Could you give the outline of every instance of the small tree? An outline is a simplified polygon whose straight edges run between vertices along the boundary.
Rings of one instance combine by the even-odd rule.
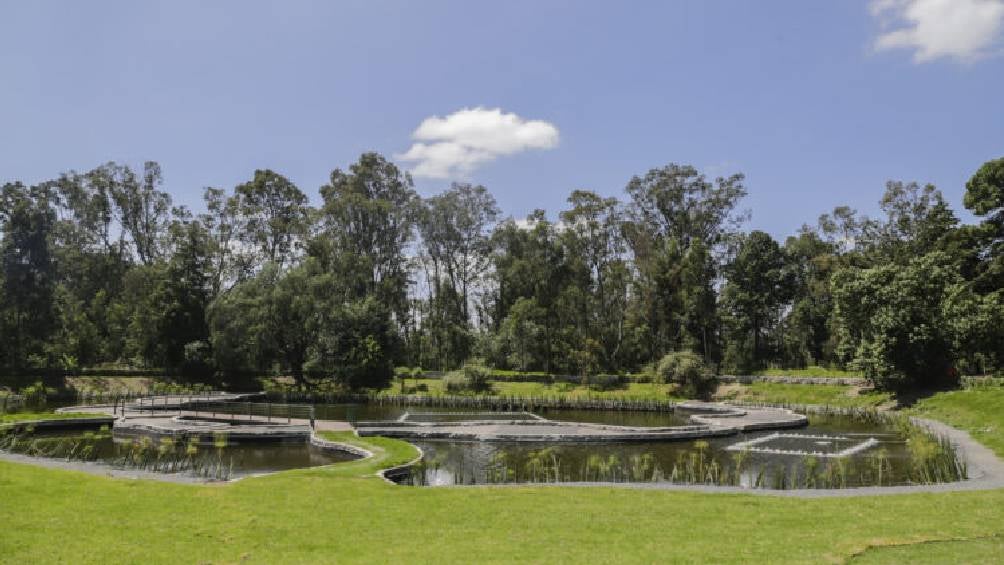
[[[681,391],[685,396],[705,399],[710,398],[717,388],[718,384],[717,378],[714,374],[705,364],[701,356],[689,351],[680,351],[667,354],[659,362],[657,368],[657,376],[659,381],[663,383],[677,383]]]

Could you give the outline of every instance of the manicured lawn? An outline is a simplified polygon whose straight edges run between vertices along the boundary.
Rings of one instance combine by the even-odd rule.
[[[940,564],[957,563],[961,564],[992,563],[1000,563],[1004,554],[1004,537],[992,536],[985,538],[949,541],[936,541],[870,548],[849,561],[853,563],[870,564]]]
[[[753,375],[772,376],[811,377],[822,378],[859,378],[865,376],[859,372],[816,366],[811,366],[803,369],[767,369],[753,372]]]
[[[79,413],[64,413],[46,412],[21,412],[0,414],[0,423],[4,423],[20,421],[25,421],[47,419],[67,419],[95,417],[95,414]]]
[[[333,562],[697,562],[833,562],[872,545],[990,536],[1004,530],[1004,491],[846,499],[802,500],[747,495],[679,493],[608,488],[416,488],[391,486],[370,475],[372,464],[357,462],[327,468],[296,471],[243,480],[231,485],[197,486],[121,480],[0,462],[0,494],[4,503],[4,528],[0,529],[0,560],[13,563],[54,562]],[[383,444],[388,451],[398,453],[391,444]]]
[[[749,385],[739,385],[720,389],[719,396],[724,399],[751,402],[806,404],[822,404],[834,406],[849,407],[855,406],[870,407],[879,405],[890,400],[891,396],[887,393],[867,391],[860,391],[855,387],[835,385],[813,385],[762,383],[753,383]]]
[[[921,400],[908,411],[913,414],[943,421],[961,429],[969,431],[972,436],[995,451],[999,456],[1004,457],[1004,388],[977,389],[943,392]]]
[[[391,439],[354,437],[342,432],[327,437],[355,442],[378,454],[374,459],[245,479],[232,484],[202,486],[123,480],[0,462],[0,494],[4,519],[0,534],[0,561],[14,563],[54,562],[211,562],[215,563],[356,562],[698,562],[820,563],[844,561],[853,556],[865,562],[992,562],[999,559],[1004,528],[1004,490],[993,491],[822,499],[796,499],[750,495],[689,493],[608,488],[544,487],[418,488],[389,485],[372,474],[378,468],[410,460],[415,452],[409,444]],[[1001,453],[1001,390],[940,394],[921,402],[914,410],[978,430]]]

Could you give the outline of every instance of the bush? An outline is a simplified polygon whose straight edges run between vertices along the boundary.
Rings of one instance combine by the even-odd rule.
[[[469,362],[460,370],[451,372],[443,377],[444,388],[449,393],[471,392],[478,393],[490,392],[491,388],[491,384],[489,379],[491,375],[491,370],[479,362]]]
[[[650,383],[658,381],[658,377],[656,363],[648,363],[643,366],[640,369],[637,373],[630,375],[630,379],[638,383]]]
[[[665,383],[676,383],[685,396],[706,399],[710,398],[717,388],[718,384],[717,378],[714,374],[705,364],[701,356],[695,353],[687,351],[669,353],[659,361],[657,368],[657,375],[660,382]]]
[[[592,391],[608,391],[623,388],[626,382],[624,379],[617,375],[591,375],[582,377],[582,384],[589,387]]]
[[[448,393],[459,393],[467,390],[467,381],[462,369],[445,374],[442,379],[444,390]]]

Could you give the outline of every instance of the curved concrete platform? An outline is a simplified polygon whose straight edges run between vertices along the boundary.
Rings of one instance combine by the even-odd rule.
[[[808,422],[807,416],[781,408],[740,408],[714,403],[691,402],[678,405],[682,410],[694,412],[690,417],[693,425],[662,427],[639,427],[552,421],[540,417],[509,420],[488,419],[478,420],[476,414],[471,414],[471,420],[442,422],[413,422],[403,417],[395,421],[355,423],[359,436],[382,436],[408,439],[545,442],[620,442],[684,440],[734,435],[740,432],[770,429],[787,429],[805,426]]]
[[[687,401],[677,405],[677,409],[693,413],[690,417],[691,421],[708,425],[729,427],[744,432],[768,430],[789,429],[806,426],[808,422],[808,417],[788,409],[767,407],[757,408],[738,407],[724,404],[695,401]]]
[[[270,424],[246,423],[232,424],[225,421],[216,421],[174,416],[140,416],[116,420],[112,429],[113,436],[127,438],[143,436],[169,437],[178,440],[186,441],[194,438],[198,441],[210,443],[222,435],[229,441],[239,443],[245,441],[308,441],[312,432],[308,425]]]
[[[359,436],[378,436],[417,439],[442,439],[492,441],[561,442],[616,442],[678,440],[730,435],[736,432],[728,428],[704,425],[665,427],[633,427],[569,422],[512,420],[514,421],[482,421],[435,423],[400,423],[360,422],[355,425]]]

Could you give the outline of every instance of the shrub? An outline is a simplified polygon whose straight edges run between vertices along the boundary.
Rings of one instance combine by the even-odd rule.
[[[594,391],[606,391],[615,390],[623,387],[625,383],[624,379],[617,375],[591,375],[582,377],[582,384],[587,386]]]
[[[649,383],[658,381],[658,377],[656,363],[648,363],[643,365],[638,372],[630,376],[633,381],[639,383]]]
[[[718,383],[717,378],[714,374],[705,364],[701,356],[695,353],[687,351],[668,353],[659,362],[657,368],[657,375],[660,382],[665,383],[675,383],[679,385],[681,391],[685,396],[705,399],[709,398],[717,388]]]
[[[452,371],[443,376],[442,380],[444,389],[448,393],[459,393],[465,391],[467,387],[467,382],[462,370],[458,370],[456,371]]]
[[[443,377],[443,381],[445,390],[450,393],[471,392],[480,393],[487,392],[491,390],[490,376],[492,372],[483,364],[477,361],[473,361],[465,364],[461,370],[451,372]]]

